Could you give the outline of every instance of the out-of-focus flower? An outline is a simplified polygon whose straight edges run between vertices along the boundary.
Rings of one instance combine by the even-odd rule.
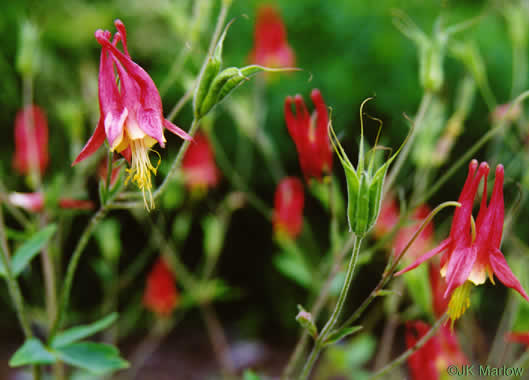
[[[411,217],[411,221],[397,231],[394,239],[387,246],[398,256],[404,249],[422,223],[424,219],[428,216],[431,211],[429,207],[423,204],[416,208]],[[379,217],[375,225],[373,230],[377,238],[381,238],[386,234],[390,232],[392,228],[396,225],[399,219],[399,212],[397,203],[394,197],[389,193],[383,200]],[[414,260],[431,246],[433,237],[433,224],[429,223],[417,237],[412,245],[408,249],[404,257],[408,260]]]
[[[273,221],[275,234],[279,236],[285,235],[293,239],[299,235],[302,229],[303,219],[304,195],[303,184],[299,179],[292,177],[286,177],[278,185],[275,193],[274,210],[274,219]]]
[[[430,214],[431,210],[427,205],[423,204],[416,208],[412,215],[410,223],[403,227],[398,231],[394,241],[393,247],[396,255],[400,254],[404,249],[426,217]],[[432,246],[433,236],[434,230],[433,223],[428,223],[408,249],[404,257],[407,260],[413,261]]]
[[[111,35],[110,31],[96,30],[95,35],[96,39],[102,47],[100,61],[100,67],[98,84],[99,88],[100,119],[97,128],[73,164],[74,165],[93,154],[102,144],[106,137],[112,151],[116,151],[120,153],[131,162],[131,168],[127,169],[130,179],[139,187],[143,194],[145,205],[147,209],[155,207],[151,191],[152,187],[151,172],[156,174],[157,168],[152,165],[148,155],[154,144],[159,143],[161,147],[165,147],[164,127],[184,139],[192,139],[189,135],[166,119],[164,119],[160,95],[153,81],[144,69],[131,60],[127,47],[127,40],[125,26],[120,20],[115,20],[117,31],[111,43]],[[124,53],[117,49],[118,42],[122,42]]]
[[[196,136],[186,152],[182,162],[182,169],[184,176],[184,181],[190,189],[207,189],[211,187],[215,187],[218,183],[220,179],[220,172],[216,165],[213,151],[205,134],[199,132]]]
[[[458,319],[470,305],[470,292],[472,284],[477,285],[483,284],[488,276],[494,285],[493,273],[505,285],[518,291],[529,302],[529,298],[510,269],[500,249],[504,218],[503,184],[504,174],[504,169],[502,165],[498,165],[496,169],[494,187],[490,201],[487,206],[487,178],[489,170],[489,165],[485,161],[478,167],[477,160],[472,160],[469,166],[469,172],[458,202],[462,205],[455,211],[449,237],[442,242],[438,247],[426,253],[411,265],[395,275],[401,274],[415,268],[423,262],[444,251],[441,261],[441,275],[446,278],[447,286],[444,297],[451,297],[448,308],[448,312],[452,321]],[[480,208],[475,225],[475,231],[471,230],[472,209],[476,192],[483,176],[484,178],[483,194]]]
[[[41,108],[35,105],[31,105],[18,112],[15,121],[15,154],[13,160],[13,166],[15,170],[24,175],[30,174],[34,170],[38,170],[42,176],[49,163],[48,146],[48,128],[46,116]]]
[[[408,358],[408,364],[412,380],[437,380],[441,379],[449,365],[462,365],[468,362],[458,343],[457,337],[454,333],[448,326],[445,325],[420,348]],[[430,326],[421,321],[412,321],[406,323],[406,344],[408,348],[413,347],[430,330]]]
[[[529,332],[522,333],[518,332],[512,332],[507,334],[506,335],[505,337],[506,341],[521,343],[529,347]]]
[[[20,207],[33,212],[39,212],[43,210],[45,205],[45,199],[42,192],[24,193],[15,192],[8,195],[8,199],[10,203],[18,207]],[[59,208],[65,209],[88,210],[92,210],[95,206],[93,202],[88,200],[81,200],[69,198],[60,198],[58,201]]]
[[[430,284],[432,295],[432,303],[434,315],[439,318],[445,313],[448,307],[449,299],[444,297],[446,289],[446,283],[441,276],[439,263],[431,261],[429,264],[429,276]]]
[[[180,297],[176,287],[174,277],[164,260],[160,258],[156,262],[148,276],[143,299],[143,303],[145,307],[160,316],[167,316],[171,314],[175,307],[177,307]]]
[[[254,48],[250,54],[250,59],[252,63],[268,67],[286,67],[294,65],[295,58],[292,50],[287,41],[286,29],[280,15],[276,9],[269,5],[259,7],[255,29],[255,43]]]
[[[387,194],[383,201],[382,201],[380,213],[377,222],[373,228],[373,232],[376,238],[381,238],[392,230],[392,229],[398,221],[399,217],[399,211],[397,203],[393,195]]]
[[[311,178],[321,179],[323,174],[330,172],[332,169],[332,150],[328,134],[328,111],[321,94],[318,89],[313,89],[311,95],[312,100],[316,108],[312,115],[310,115],[302,98],[298,93],[293,100],[290,96],[285,99],[284,109],[286,122],[289,133],[294,141],[298,154],[301,167],[307,181]],[[292,105],[293,101],[295,105],[296,114],[292,114]]]

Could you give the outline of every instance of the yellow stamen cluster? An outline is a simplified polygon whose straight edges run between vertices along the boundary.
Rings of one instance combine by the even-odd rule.
[[[151,190],[152,189],[151,172],[156,175],[160,160],[155,168],[151,163],[148,154],[151,150],[145,139],[136,139],[130,140],[130,144],[132,160],[131,167],[126,170],[128,174],[126,181],[130,180],[137,185],[142,192],[145,206],[148,211],[154,208],[154,201]],[[147,197],[149,198],[149,202],[147,201]]]
[[[449,302],[448,309],[448,314],[452,322],[452,327],[455,320],[459,319],[463,314],[470,306],[470,292],[473,285],[471,282],[467,281],[457,288],[454,291]]]

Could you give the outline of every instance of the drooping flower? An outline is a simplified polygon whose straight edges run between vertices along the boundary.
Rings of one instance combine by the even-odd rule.
[[[328,116],[328,111],[321,94],[317,88],[311,91],[311,97],[316,109],[311,116],[309,113],[301,95],[297,94],[293,100],[290,96],[285,99],[284,109],[286,122],[289,133],[294,141],[302,170],[307,181],[311,178],[321,179],[323,174],[329,173],[332,169],[332,148],[327,131],[329,119]],[[293,101],[295,105],[296,114],[292,114],[292,105]]]
[[[143,299],[143,303],[145,307],[160,316],[168,316],[178,304],[179,300],[179,295],[175,283],[175,278],[164,260],[160,258],[156,262],[148,276]]]
[[[447,285],[444,298],[450,297],[448,312],[453,321],[459,318],[470,305],[469,296],[472,284],[477,285],[483,284],[488,276],[494,285],[493,274],[505,285],[518,291],[529,302],[529,298],[510,269],[500,249],[501,240],[503,231],[504,211],[503,190],[504,169],[502,165],[498,165],[496,169],[494,187],[490,201],[487,206],[487,177],[489,170],[488,164],[484,162],[478,167],[478,162],[474,160],[470,163],[468,176],[458,201],[462,205],[455,211],[449,237],[442,242],[438,247],[426,253],[413,264],[396,274],[396,276],[415,268],[423,262],[444,251],[441,261],[441,275],[445,277]],[[484,176],[483,194],[479,212],[476,220],[474,233],[471,224],[473,203],[480,182]]]
[[[214,154],[207,137],[205,134],[199,132],[196,136],[186,152],[182,162],[182,169],[184,176],[184,181],[190,189],[207,189],[211,187],[215,187],[218,183],[220,179],[220,172],[215,162]]]
[[[299,235],[302,229],[303,219],[304,195],[303,184],[299,179],[292,177],[286,177],[278,185],[275,193],[274,208],[274,215],[273,222],[275,234],[279,236],[284,235],[294,239]]]
[[[33,170],[37,170],[42,176],[49,163],[48,146],[48,128],[46,115],[41,108],[35,105],[30,105],[17,113],[15,123],[15,154],[13,160],[13,166],[15,170],[21,174],[26,175],[30,174]]]
[[[293,66],[295,59],[294,54],[287,41],[286,29],[279,13],[275,8],[269,5],[259,7],[255,29],[255,43],[254,48],[250,54],[250,59],[252,63],[267,67],[284,67]]]
[[[43,210],[45,205],[45,199],[42,192],[24,193],[15,192],[8,195],[9,202],[15,206],[20,207],[32,212],[39,212]],[[58,198],[58,204],[59,208],[65,209],[88,210],[92,210],[95,206],[93,202],[89,200],[82,200],[70,198]]]
[[[458,342],[457,337],[450,328],[445,325],[420,348],[408,357],[408,364],[412,380],[437,380],[441,379],[449,365],[462,365],[468,363],[468,361],[461,349]],[[430,331],[430,326],[421,321],[412,321],[406,323],[406,344],[408,348],[415,346],[418,341]]]
[[[95,35],[96,39],[102,47],[100,60],[99,83],[100,118],[96,130],[74,162],[73,166],[91,155],[101,146],[106,137],[112,151],[120,152],[132,165],[128,170],[129,178],[139,187],[143,194],[145,205],[147,209],[154,207],[154,203],[151,192],[152,186],[151,173],[156,174],[157,168],[150,163],[149,154],[154,144],[159,143],[161,147],[165,147],[164,127],[184,139],[192,139],[189,135],[166,119],[164,119],[160,95],[154,83],[146,71],[133,61],[128,52],[125,25],[119,20],[115,20],[117,31],[111,43],[111,35],[110,31],[96,30]],[[123,47],[123,53],[116,47],[120,41]]]

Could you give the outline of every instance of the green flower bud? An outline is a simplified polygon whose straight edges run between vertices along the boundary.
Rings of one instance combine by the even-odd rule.
[[[197,120],[204,116],[215,106],[221,102],[234,90],[259,72],[276,72],[298,70],[291,68],[269,68],[257,65],[252,65],[241,68],[233,67],[227,68],[221,71],[223,43],[230,25],[234,21],[231,21],[226,27],[218,42],[213,55],[209,57],[208,61],[200,73],[193,100],[194,113]]]
[[[300,305],[298,305],[299,312],[296,317],[296,321],[315,339],[317,338],[318,334],[317,329],[315,324],[311,313],[307,311]]]
[[[365,162],[363,142],[363,115],[362,111],[366,102],[373,98],[368,98],[362,104],[360,108],[361,132],[358,163],[356,168],[352,165],[340,143],[332,127],[331,122],[329,122],[329,135],[332,144],[344,169],[346,178],[348,198],[347,215],[350,231],[354,232],[357,236],[361,238],[367,234],[375,224],[379,214],[381,205],[384,181],[390,165],[404,145],[405,141],[397,151],[387,161],[377,168],[375,166],[375,150],[377,149],[378,137],[374,147],[370,152],[369,162],[367,167],[365,167]],[[380,129],[383,123],[378,119],[372,118],[380,123]]]

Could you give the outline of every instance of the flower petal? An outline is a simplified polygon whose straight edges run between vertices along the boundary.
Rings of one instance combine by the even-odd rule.
[[[445,299],[451,294],[453,290],[462,285],[468,278],[471,272],[477,257],[477,249],[472,246],[470,247],[457,248],[453,251],[448,264],[447,272],[446,274],[447,288],[444,294]]]
[[[414,269],[424,262],[428,260],[434,256],[438,254],[447,248],[451,242],[451,239],[448,238],[441,242],[441,244],[437,247],[424,254],[420,257],[412,264],[404,269],[396,273],[395,272],[395,276],[398,276],[413,269]]]
[[[163,122],[164,127],[174,134],[175,134],[185,140],[192,140],[192,138],[189,134],[166,119],[164,119]]]
[[[100,120],[93,135],[90,138],[80,153],[72,164],[73,166],[82,161],[94,153],[103,143],[105,139],[105,130],[103,124],[103,122],[100,118]]]
[[[503,255],[499,249],[495,249],[490,251],[489,260],[494,273],[499,280],[506,286],[514,289],[520,293],[528,302],[529,298],[518,280],[514,275],[510,269]]]

